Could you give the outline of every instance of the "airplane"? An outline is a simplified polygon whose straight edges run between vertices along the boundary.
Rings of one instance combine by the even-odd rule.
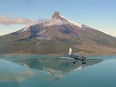
[[[79,54],[73,54],[72,52],[72,48],[69,48],[69,53],[68,57],[60,57],[63,58],[70,59],[74,59],[76,61],[72,62],[75,64],[78,60],[82,61],[82,64],[86,64],[85,60],[86,58],[86,57]]]
[[[75,64],[78,60],[82,61],[82,64],[86,64],[86,62],[84,60],[87,58],[84,56],[79,55],[81,54],[73,54],[72,52],[72,48],[69,48],[69,56],[77,61],[73,62]]]

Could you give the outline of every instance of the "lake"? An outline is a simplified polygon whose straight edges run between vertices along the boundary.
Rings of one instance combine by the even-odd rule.
[[[82,64],[82,62],[80,61],[78,61],[74,64],[73,65],[74,60],[66,59],[59,57],[61,56],[41,55],[7,55],[3,56],[0,56],[0,87],[116,87],[116,56],[88,56],[86,60],[85,59],[86,64]]]

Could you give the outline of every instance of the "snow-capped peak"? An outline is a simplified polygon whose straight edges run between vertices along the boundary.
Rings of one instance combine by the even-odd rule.
[[[60,16],[63,18],[68,21],[68,22],[77,26],[81,28],[82,28],[82,24],[75,22],[74,22],[70,20],[65,18],[66,17]]]
[[[49,22],[43,23],[43,26],[49,26],[58,25],[69,24],[68,22],[60,20],[61,19],[50,19],[52,20],[47,21]]]
[[[60,13],[57,11],[53,13],[55,14],[52,15],[52,19],[57,19],[61,18]]]
[[[57,11],[53,14],[53,15],[51,19],[43,25],[45,26],[49,26],[56,25],[68,24],[72,24],[78,27],[82,28],[82,24],[74,22],[64,17]]]
[[[65,22],[69,22],[64,18],[63,17],[58,11],[54,13],[51,19],[53,19],[51,20],[55,19]]]

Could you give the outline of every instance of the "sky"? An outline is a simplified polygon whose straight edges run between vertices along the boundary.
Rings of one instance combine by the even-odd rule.
[[[40,19],[46,19],[51,18],[52,14],[56,11],[58,11],[65,17],[73,21],[78,22],[84,24],[93,28],[114,36],[116,36],[116,0],[0,0],[0,35],[2,35],[10,33],[21,29],[27,26],[35,24]]]

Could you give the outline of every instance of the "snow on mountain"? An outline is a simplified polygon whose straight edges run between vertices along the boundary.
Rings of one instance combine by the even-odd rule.
[[[38,25],[41,25],[44,27],[48,27],[46,26],[50,27],[48,26],[61,25],[65,25],[69,24],[69,25],[79,28],[77,29],[81,29],[86,30],[86,28],[82,28],[85,26],[84,25],[80,23],[74,22],[68,19],[63,16],[57,11],[58,12],[54,12],[54,14],[53,14],[51,19],[42,19],[38,20],[37,25],[36,23],[37,26],[34,27],[38,27]],[[32,25],[30,26],[28,26],[22,29],[21,32],[24,32],[29,30],[31,26],[34,26]],[[87,26],[86,25],[86,27],[87,27]]]
[[[58,25],[69,24],[68,22],[63,21],[59,19],[50,19],[52,20],[47,21],[49,22],[43,23],[43,26],[49,26]]]
[[[81,28],[82,28],[82,24],[75,22],[74,22],[70,20],[65,18],[66,17],[60,16],[65,19],[70,23],[75,25]]]
[[[20,31],[23,32],[24,32],[28,30],[30,26],[28,26],[24,28]]]
[[[82,24],[74,22],[62,16],[59,12],[55,12],[50,20],[43,23],[43,26],[49,26],[58,25],[71,24],[76,26],[82,28]]]

